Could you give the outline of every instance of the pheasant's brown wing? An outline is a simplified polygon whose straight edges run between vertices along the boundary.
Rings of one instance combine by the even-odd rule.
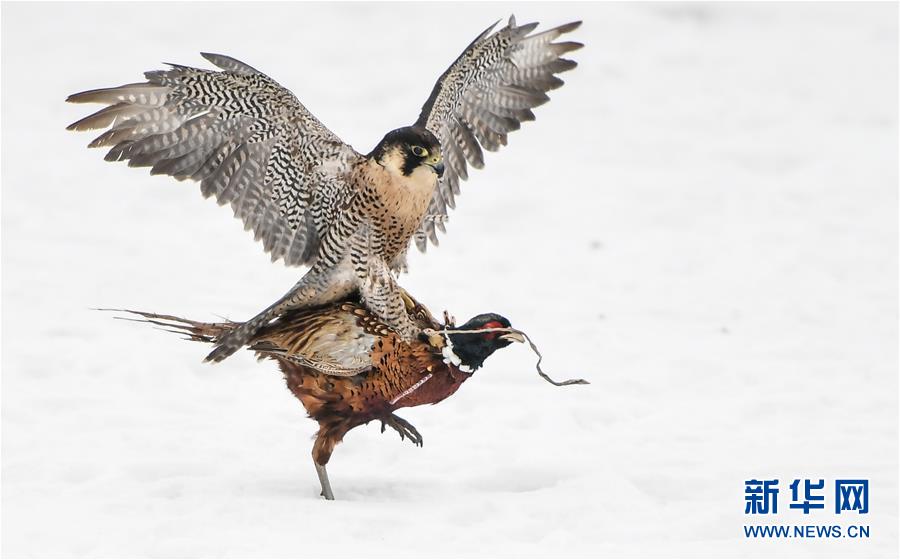
[[[467,165],[480,169],[484,164],[482,148],[492,152],[507,144],[508,132],[519,129],[522,122],[534,120],[532,109],[548,101],[547,92],[563,85],[563,81],[555,75],[575,67],[577,63],[560,57],[584,45],[574,42],[552,42],[562,35],[578,28],[581,22],[572,22],[540,33],[529,35],[537,26],[537,22],[518,26],[512,16],[507,26],[492,34],[493,25],[479,35],[439,79],[421,112],[417,124],[424,126],[439,138],[444,158],[445,171],[428,209],[428,215],[415,235],[416,246],[424,252],[428,242],[439,244],[435,229],[443,231],[449,208],[455,208],[454,196],[459,194],[459,182],[468,178]]]
[[[353,376],[372,368],[372,350],[380,340],[388,338],[395,333],[368,309],[354,303],[343,303],[316,310],[293,312],[283,316],[260,332],[250,343],[250,349],[260,354],[289,360],[333,376]],[[435,324],[426,308],[410,298],[410,317],[424,328],[434,328]]]
[[[91,143],[90,147],[112,147],[106,156],[107,161],[127,160],[132,167],[151,167],[151,173],[200,181],[203,196],[214,196],[220,205],[228,204],[274,260],[282,258],[287,265],[306,264],[315,258],[318,242],[337,214],[349,187],[341,179],[353,162],[362,157],[324,126],[292,94],[269,77],[246,64],[226,56],[203,53],[205,58],[223,70],[217,71],[171,65],[173,69],[145,72],[146,82],[83,92],[68,97],[69,102],[106,104],[105,108],[67,127],[71,130],[108,129]]]
[[[354,307],[335,305],[323,309],[290,313],[282,317],[261,331],[249,344],[249,348],[259,354],[288,360],[334,376],[354,376],[371,368],[371,350],[377,339],[378,333],[364,327],[353,313]]]

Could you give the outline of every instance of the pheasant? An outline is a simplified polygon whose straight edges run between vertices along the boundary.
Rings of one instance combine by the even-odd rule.
[[[221,361],[239,349],[269,322],[289,310],[325,305],[358,292],[362,304],[408,342],[416,338],[419,330],[406,313],[395,274],[404,269],[411,239],[424,252],[428,241],[437,245],[436,228],[444,232],[448,209],[454,207],[460,181],[468,178],[468,166],[483,167],[483,150],[494,151],[507,144],[507,135],[535,117],[532,109],[550,100],[546,92],[564,85],[557,75],[577,65],[561,56],[582,46],[579,42],[553,42],[581,24],[574,22],[534,34],[537,22],[518,26],[512,16],[506,26],[492,34],[495,24],[483,31],[439,78],[414,125],[388,132],[370,153],[362,155],[327,128],[288,90],[250,65],[225,55],[202,53],[221,72],[171,64],[171,69],[144,73],[147,81],[74,94],[67,100],[76,103],[102,103],[107,107],[68,126],[70,130],[107,129],[89,145],[108,148],[107,161],[127,161],[131,167],[151,167],[151,173],[199,181],[202,195],[229,205],[275,261],[281,257],[288,266],[310,265],[304,276],[281,298],[244,323],[236,324],[215,338],[215,347],[206,360]]]
[[[480,314],[459,327],[454,327],[449,317],[441,325],[426,308],[401,291],[409,318],[424,332],[413,341],[406,341],[355,298],[311,309],[287,311],[255,334],[247,345],[258,357],[275,360],[283,374],[288,387],[320,426],[311,452],[325,500],[335,499],[325,468],[335,447],[349,430],[373,420],[381,421],[381,432],[390,427],[417,446],[422,446],[423,438],[414,426],[394,413],[399,408],[438,403],[455,393],[463,382],[469,379],[492,353],[515,342],[524,342],[524,336],[511,328],[508,319],[493,313]],[[238,326],[235,322],[203,323],[172,316],[128,310],[146,321],[187,336],[192,340],[214,344]],[[471,332],[440,332],[446,330]]]

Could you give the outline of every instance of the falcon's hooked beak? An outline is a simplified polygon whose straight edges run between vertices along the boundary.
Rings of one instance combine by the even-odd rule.
[[[427,165],[433,169],[439,178],[443,175],[445,168],[442,160],[438,160],[437,162],[433,163],[427,163]]]
[[[525,343],[525,337],[519,333],[513,332],[509,332],[511,333],[506,333],[500,336],[499,338],[507,341],[512,342]]]

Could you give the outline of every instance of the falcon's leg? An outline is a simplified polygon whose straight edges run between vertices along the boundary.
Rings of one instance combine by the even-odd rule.
[[[327,500],[334,500],[334,496],[330,484],[325,465],[321,465],[314,460],[315,467],[318,475],[322,490],[321,495]]]
[[[216,345],[213,351],[208,354],[204,360],[206,362],[219,362],[230,356],[249,342],[258,331],[272,320],[277,314],[276,310],[282,300],[280,300],[264,310],[248,321],[238,324],[238,326],[224,335],[216,341]]]
[[[280,314],[288,310],[326,304],[343,298],[355,289],[356,280],[348,266],[334,271],[321,271],[313,268],[284,296],[249,320],[240,324],[217,340],[215,349],[206,357],[205,361],[219,362],[225,359],[249,342],[257,332]]]
[[[408,438],[416,446],[422,447],[423,443],[423,439],[421,435],[414,426],[407,421],[392,413],[389,417],[381,418],[381,432],[384,433],[386,426],[390,426],[400,434],[401,440]]]
[[[371,311],[406,340],[414,340],[423,329],[410,318],[402,290],[396,282],[390,270],[382,260],[376,258],[369,261],[367,268],[367,273],[360,286],[360,294],[363,304]]]

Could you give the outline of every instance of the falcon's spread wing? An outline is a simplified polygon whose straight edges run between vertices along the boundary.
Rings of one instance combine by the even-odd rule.
[[[443,223],[447,217],[447,208],[455,207],[454,195],[459,194],[459,180],[468,178],[467,164],[477,168],[484,167],[482,148],[494,152],[507,143],[507,134],[520,128],[521,122],[534,120],[532,109],[550,100],[546,92],[562,86],[563,82],[556,74],[572,69],[577,63],[560,57],[566,53],[581,48],[582,44],[574,42],[552,42],[562,35],[578,28],[582,22],[574,22],[529,36],[539,23],[517,26],[512,16],[507,26],[491,35],[493,25],[480,34],[440,78],[424,106],[416,124],[425,126],[439,139],[444,157],[445,171],[428,209],[428,215],[415,235],[416,244],[421,251],[425,251],[428,239],[436,246],[438,242],[435,228],[445,231]]]
[[[67,127],[71,130],[111,128],[93,141],[89,147],[112,147],[105,159],[109,161],[126,160],[134,167],[151,167],[151,173],[199,181],[204,197],[215,196],[220,206],[228,202],[247,230],[251,229],[274,261],[282,257],[288,266],[309,263],[315,256],[319,240],[336,213],[343,184],[340,178],[352,161],[360,156],[317,120],[290,91],[248,65],[227,56],[203,53],[205,58],[223,70],[215,71],[173,65],[171,70],[145,72],[146,82],[78,93],[67,98],[72,103],[106,103],[105,108]]]

